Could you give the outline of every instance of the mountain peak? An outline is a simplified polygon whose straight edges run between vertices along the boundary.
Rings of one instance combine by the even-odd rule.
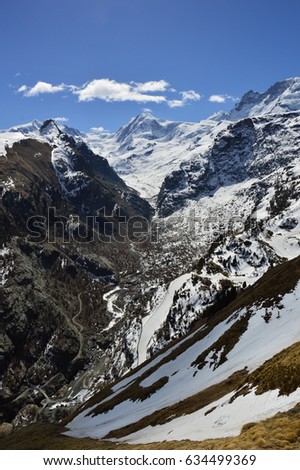
[[[156,119],[151,112],[147,111],[143,112],[138,115],[133,119],[136,120],[142,121],[146,119],[151,119],[156,120]]]
[[[300,111],[300,77],[293,77],[282,81],[277,82],[262,93],[251,90],[244,94],[240,101],[235,106],[225,117],[227,119],[233,121],[257,115],[270,114],[279,114],[291,111]]]
[[[117,134],[117,141],[122,142],[134,135],[148,133],[156,135],[156,131],[157,131],[161,128],[162,122],[154,117],[151,113],[144,112],[135,117],[130,120],[128,124],[120,128]]]
[[[16,133],[16,132],[20,132],[26,135],[27,134],[34,133],[38,131],[39,131],[40,127],[41,127],[42,123],[36,120],[32,120],[34,121],[23,124],[11,127],[8,131]]]
[[[53,137],[57,137],[62,133],[61,131],[54,120],[53,119],[49,119],[45,121],[44,121],[41,127],[40,128],[40,133],[42,136]]]
[[[134,117],[129,121],[128,125],[142,125],[142,124],[147,122],[148,125],[155,122],[155,123],[159,122],[159,119],[156,118],[151,114],[147,112],[144,112]]]

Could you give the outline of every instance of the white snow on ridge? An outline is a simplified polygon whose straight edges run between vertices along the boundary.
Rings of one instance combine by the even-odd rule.
[[[4,130],[0,130],[0,157],[6,155],[6,147],[11,147],[13,144],[22,140],[31,139],[29,138],[38,140],[42,142],[52,143],[58,137],[59,131],[66,133],[72,136],[76,139],[80,139],[81,135],[77,130],[64,125],[62,125],[54,120],[51,120],[44,130],[41,130],[43,123],[36,120],[34,121]]]
[[[52,164],[59,182],[62,190],[67,197],[72,197],[76,195],[80,190],[86,186],[87,182],[87,177],[83,172],[74,170],[73,167],[72,157],[73,151],[68,144],[63,141],[58,137],[54,139],[56,146],[52,151],[51,158]]]
[[[10,147],[15,143],[23,139],[29,138],[29,136],[25,136],[22,132],[18,131],[16,132],[12,132],[9,130],[6,131],[4,131],[6,130],[0,131],[0,157],[5,157],[6,155],[6,147]]]
[[[232,120],[236,120],[243,119],[247,117],[257,116],[267,114],[280,114],[291,111],[296,111],[300,109],[300,77],[295,77],[276,83],[263,93],[259,93],[251,91],[245,94],[233,110],[225,114],[225,118]]]

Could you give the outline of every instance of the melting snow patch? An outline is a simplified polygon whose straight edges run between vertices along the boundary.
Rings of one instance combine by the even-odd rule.
[[[296,391],[288,396],[278,396],[278,390],[269,391],[261,395],[256,395],[254,390],[246,396],[239,397],[230,403],[233,393],[227,395],[221,399],[210,404],[204,408],[194,413],[177,418],[163,425],[151,426],[130,435],[120,440],[133,444],[156,442],[167,440],[182,440],[186,439],[198,441],[213,438],[218,438],[238,435],[244,425],[250,422],[256,422],[270,417],[274,415],[278,412],[284,412],[296,405],[300,399],[300,387]]]

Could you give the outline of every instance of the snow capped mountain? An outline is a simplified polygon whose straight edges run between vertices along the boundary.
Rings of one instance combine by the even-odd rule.
[[[25,135],[30,134],[34,134],[39,132],[41,125],[42,127],[42,122],[40,122],[36,120],[33,121],[29,123],[17,126],[15,126],[7,130],[9,132],[20,132],[24,134]]]
[[[116,134],[116,141],[124,145],[131,145],[134,139],[135,138],[141,136],[150,140],[159,139],[163,138],[166,139],[170,138],[170,133],[181,124],[169,121],[165,121],[154,118],[150,113],[143,113],[132,119],[129,123],[120,129]]]
[[[39,130],[39,134],[42,136],[45,136],[49,138],[50,139],[54,139],[60,136],[61,132],[62,133],[55,121],[50,119],[51,120],[46,120],[41,126]]]
[[[291,111],[299,111],[300,107],[300,77],[295,77],[277,83],[270,87],[266,92],[262,93],[255,92],[251,90],[243,96],[239,103],[237,103],[233,110],[223,116],[223,119],[234,121],[248,117],[270,114],[280,114]]]
[[[22,125],[12,127],[6,130],[0,130],[0,156],[6,154],[6,147],[12,146],[14,143],[24,139],[32,138],[44,141],[51,140],[56,137],[61,133],[66,134],[75,138],[81,138],[84,134],[77,130],[52,119],[48,119],[44,123],[36,120]]]
[[[158,197],[157,204],[161,215],[166,216],[182,207],[186,201],[208,195],[212,196],[220,187],[234,184],[254,178],[263,178],[288,165],[293,166],[297,163],[300,150],[298,136],[300,121],[300,112],[289,112],[282,115],[266,116],[245,119],[228,125],[224,130],[217,135],[208,151],[199,154],[185,163],[181,163],[179,169],[167,176],[162,186]]]
[[[113,134],[92,132],[84,134],[77,130],[56,122],[57,129],[77,139],[82,139],[91,147],[93,151],[105,157],[129,186],[137,190],[141,196],[152,200],[157,197],[164,179],[173,171],[180,170],[180,165],[184,162],[189,162],[194,158],[198,159],[212,146],[217,135],[231,125],[231,121],[238,121],[248,117],[273,115],[296,111],[300,111],[300,78],[296,77],[275,84],[265,92],[261,93],[251,91],[245,94],[231,112],[222,114],[197,123],[174,122],[157,119],[149,113],[144,113],[134,118],[126,125]],[[40,135],[41,123],[35,121],[22,126],[15,127],[7,131],[0,131],[0,152],[4,152],[4,146],[19,140],[23,137]]]
[[[86,141],[94,151],[100,153],[107,158],[110,163],[126,182],[129,186],[138,190],[141,196],[150,199],[155,198],[165,177],[172,171],[178,168],[182,161],[187,161],[194,156],[208,148],[217,132],[223,128],[225,124],[210,120],[202,121],[198,123],[184,123],[159,120],[148,114],[142,114],[114,134],[107,136],[96,136],[90,133],[86,137]]]
[[[160,186],[167,175],[180,168],[180,164],[202,155],[212,146],[217,135],[231,125],[232,121],[238,121],[249,117],[281,114],[300,110],[300,78],[296,77],[275,84],[265,92],[261,93],[251,91],[245,94],[231,112],[217,115],[198,123],[173,122],[157,119],[147,112],[136,117],[114,134],[105,136],[90,134],[86,135],[86,140],[93,150],[103,155],[130,186],[138,190],[143,198],[153,199],[158,195]]]

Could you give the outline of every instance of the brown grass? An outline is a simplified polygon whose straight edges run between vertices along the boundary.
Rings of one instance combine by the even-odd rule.
[[[217,439],[211,439],[200,442],[186,440],[182,441],[173,441],[131,446],[125,443],[118,444],[102,440],[95,440],[87,438],[83,439],[77,439],[68,437],[61,434],[65,429],[57,425],[45,424],[37,424],[31,425],[0,439],[0,449],[13,450],[21,449],[24,450],[94,450],[115,450],[120,449],[133,450],[138,449],[145,450],[149,450],[153,449],[158,450],[229,450],[233,449],[238,450],[257,450],[262,449],[277,450],[281,449],[292,450],[300,450],[300,404],[293,409],[285,413],[279,413],[273,417],[258,423],[250,423],[244,426],[239,436]]]
[[[295,391],[300,385],[300,342],[298,342],[285,349],[267,361],[249,376],[248,381],[257,387],[256,394],[262,394],[269,390],[280,389],[280,394],[287,395]]]
[[[250,392],[253,387],[257,387],[255,393],[259,395],[271,390],[279,390],[279,395],[288,395],[296,390],[300,385],[300,342],[298,342],[278,353],[270,359],[266,361],[254,371],[248,375],[244,382],[233,396],[231,402],[235,400],[237,397],[242,396]]]

